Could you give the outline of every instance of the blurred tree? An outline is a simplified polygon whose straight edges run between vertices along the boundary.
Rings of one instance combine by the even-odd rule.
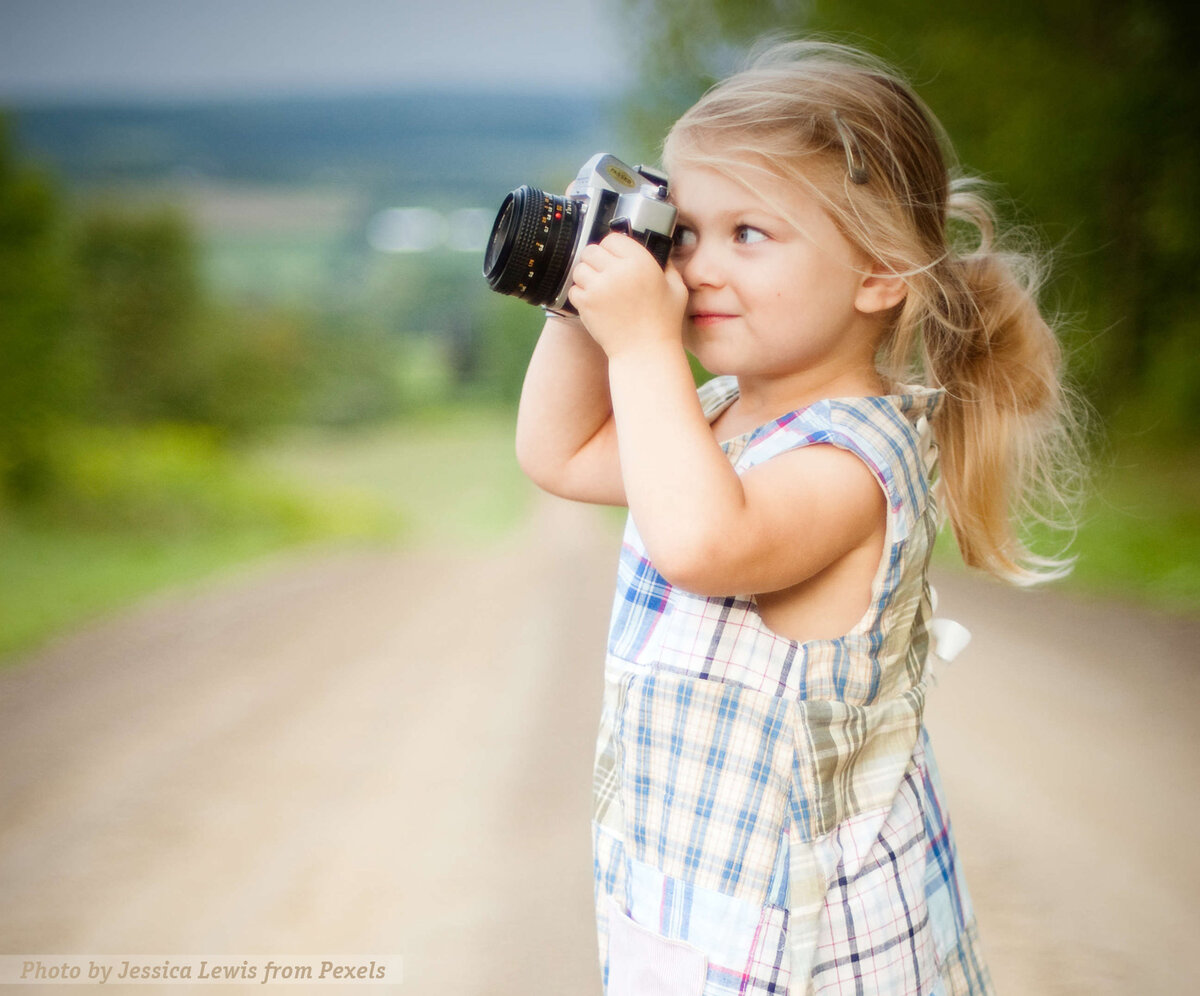
[[[311,322],[307,315],[290,312],[282,308],[229,308],[206,305],[196,323],[196,332],[174,347],[181,351],[172,357],[180,385],[171,416],[212,425],[233,436],[244,437],[262,429],[295,421],[306,394],[318,376],[314,370]]]
[[[476,323],[482,332],[479,338],[479,380],[490,397],[507,404],[514,404],[519,399],[526,368],[544,322],[544,316],[541,311],[516,298],[492,294]]]
[[[196,251],[186,221],[168,207],[148,214],[136,215],[105,208],[84,219],[77,246],[82,310],[99,362],[96,404],[105,419],[121,421],[148,421],[165,418],[195,418],[203,413],[191,360],[196,352],[201,302]]]
[[[410,402],[398,368],[404,361],[404,341],[376,322],[353,311],[335,310],[319,316],[309,316],[302,326],[304,332],[303,353],[297,375],[299,388],[292,414],[293,421],[330,426],[347,426],[392,418]]]
[[[1015,218],[1034,221],[1058,251],[1057,307],[1076,317],[1074,339],[1088,391],[1105,413],[1131,402],[1162,431],[1184,435],[1200,424],[1200,324],[1195,275],[1200,265],[1200,76],[1195,69],[1200,8],[1173,0],[1118,0],[1100,5],[1081,0],[1014,0],[1005,4],[966,1],[950,7],[927,0],[624,0],[628,18],[639,26],[641,78],[630,120],[639,142],[659,141],[672,120],[712,82],[738,67],[750,43],[765,35],[829,35],[874,51],[905,69],[951,134],[967,170],[997,181],[1013,196]]]
[[[201,423],[238,437],[293,421],[352,422],[394,414],[398,404],[390,367],[392,356],[378,338],[344,316],[324,320],[314,313],[275,306],[221,306],[208,299],[200,283],[198,253],[189,222],[169,206],[146,214],[110,206],[86,217],[80,229],[77,254],[81,288],[81,311],[100,370],[93,398],[98,417],[107,422],[144,423],[163,421]]]
[[[440,339],[455,383],[464,390],[473,390],[480,382],[492,379],[483,364],[489,362],[483,337],[491,334],[481,316],[487,308],[491,294],[480,274],[481,254],[442,251],[395,255],[390,260],[373,301],[372,317],[382,328],[399,337],[433,335]]]
[[[74,304],[71,265],[62,237],[61,199],[46,176],[15,161],[6,123],[0,118],[0,507],[6,498],[29,497],[46,485],[45,435],[64,413],[77,407],[79,394],[87,380],[85,357],[78,351],[74,333]]]

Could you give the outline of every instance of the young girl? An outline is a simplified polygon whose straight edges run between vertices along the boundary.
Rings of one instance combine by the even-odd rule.
[[[980,994],[991,991],[922,719],[933,646],[927,565],[938,521],[932,478],[967,563],[1021,584],[1062,572],[1064,565],[1030,556],[1011,525],[1066,423],[1055,337],[1037,309],[1023,258],[994,250],[991,218],[983,202],[950,178],[933,118],[903,81],[859,52],[827,44],[787,43],[711,90],[670,131],[663,154],[679,219],[672,261],[664,273],[641,245],[617,233],[582,252],[569,297],[581,320],[550,316],[529,367],[518,419],[517,456],[535,482],[559,496],[630,507],[605,668],[606,692],[596,761],[593,836],[601,958],[608,996],[786,993]],[[963,251],[948,241],[952,218],[976,226],[975,245]],[[696,392],[685,349],[717,376]]]

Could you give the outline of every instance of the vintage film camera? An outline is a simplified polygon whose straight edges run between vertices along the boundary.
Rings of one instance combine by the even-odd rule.
[[[525,184],[507,195],[497,215],[486,252],[483,272],[492,289],[521,299],[555,313],[575,314],[567,298],[572,271],[583,247],[601,240],[612,231],[624,232],[644,245],[664,268],[672,246],[676,209],[666,201],[668,188],[666,175],[643,166],[629,167],[611,154],[599,153],[586,162],[564,196],[556,196]]]

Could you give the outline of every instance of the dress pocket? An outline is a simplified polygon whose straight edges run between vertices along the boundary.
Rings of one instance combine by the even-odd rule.
[[[794,748],[790,702],[740,685],[662,671],[632,677],[618,716],[620,790],[626,841],[632,856],[683,882],[760,906],[767,902],[787,807]]]
[[[607,996],[702,996],[707,975],[707,957],[702,951],[685,942],[664,937],[634,921],[614,902],[610,900],[608,913],[609,929],[609,959]]]

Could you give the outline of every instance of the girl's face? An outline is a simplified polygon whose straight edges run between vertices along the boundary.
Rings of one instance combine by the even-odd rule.
[[[807,372],[836,381],[857,375],[874,376],[874,356],[880,330],[871,295],[863,293],[870,276],[870,263],[844,236],[811,195],[780,180],[758,181],[763,197],[707,166],[682,166],[671,172],[672,199],[679,212],[673,260],[689,291],[683,343],[711,373],[730,373],[745,377],[777,377]]]

